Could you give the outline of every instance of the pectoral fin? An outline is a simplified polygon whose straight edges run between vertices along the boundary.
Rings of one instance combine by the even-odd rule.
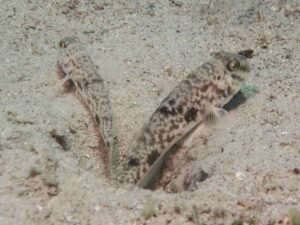
[[[216,107],[209,110],[209,111],[206,115],[204,122],[207,125],[214,125],[219,122],[220,119],[223,118],[228,115],[228,112],[222,108],[216,108]]]

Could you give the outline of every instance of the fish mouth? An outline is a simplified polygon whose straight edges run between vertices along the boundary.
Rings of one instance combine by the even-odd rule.
[[[244,63],[243,66],[242,64],[240,69],[245,72],[250,72],[250,66],[248,62]]]
[[[239,61],[241,62],[240,66],[240,70],[244,72],[250,72],[250,65],[248,61],[249,58],[243,55],[239,54],[238,55]]]

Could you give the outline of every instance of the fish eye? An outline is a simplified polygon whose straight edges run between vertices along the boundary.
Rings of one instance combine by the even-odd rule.
[[[233,71],[235,71],[239,69],[240,65],[240,64],[236,59],[232,59],[228,64],[227,66],[228,70]]]
[[[59,44],[60,48],[66,48],[66,44],[64,40],[60,41]]]

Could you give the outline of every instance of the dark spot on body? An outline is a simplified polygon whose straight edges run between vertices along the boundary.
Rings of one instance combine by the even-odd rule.
[[[145,133],[147,134],[151,134],[150,128],[148,127],[147,126],[144,130]]]
[[[230,85],[229,87],[228,85],[227,89],[227,93],[228,95],[232,95],[233,94],[233,90]]]
[[[172,107],[170,110],[167,106],[163,106],[159,108],[159,112],[167,117],[170,115],[173,116],[177,115],[177,113],[175,109],[175,108]]]
[[[197,112],[199,111],[195,108],[193,107],[189,109],[184,116],[184,118],[188,123],[192,121],[195,121],[197,117]]]
[[[182,133],[178,133],[177,136],[180,137],[182,136]]]
[[[95,118],[97,123],[100,124],[100,120],[98,114],[95,114]]]
[[[236,74],[233,74],[231,75],[233,79],[235,79],[239,81],[243,81],[244,79]]]
[[[165,129],[164,128],[160,128],[162,129],[159,129],[159,134],[161,135],[165,133]]]
[[[197,106],[201,106],[201,101],[202,100],[198,99],[194,101],[193,104],[196,104]]]
[[[225,97],[223,98],[227,97],[227,95],[225,91],[226,90],[221,89],[217,89],[216,92],[217,95],[220,96]]]
[[[187,79],[185,81],[184,79],[184,83],[188,86],[191,86],[191,81]]]
[[[82,90],[82,87],[79,81],[76,81],[76,83],[79,89]]]
[[[145,173],[147,172],[147,168],[145,167],[144,166],[142,170],[144,174]]]
[[[205,84],[199,89],[203,92],[206,92],[209,87],[209,84]]]
[[[140,163],[138,159],[133,157],[129,157],[127,164],[130,166],[132,166],[136,167],[140,165]]]
[[[169,104],[172,105],[170,106],[175,105],[175,103],[176,103],[174,99],[170,99],[169,102]]]
[[[214,95],[213,97],[212,95],[209,99],[210,103],[212,103],[215,99]]]
[[[194,73],[192,73],[188,75],[188,78],[195,79],[197,78],[197,75]]]
[[[173,141],[172,140],[176,137],[174,135],[170,136],[171,135],[167,135],[167,139],[165,140],[169,143]]]
[[[163,149],[164,147],[164,143],[163,139],[162,134],[159,134],[158,138],[159,140],[160,148]]]
[[[186,100],[185,100],[181,102],[182,107],[186,106],[187,104]]]
[[[178,113],[182,114],[183,113],[183,109],[182,105],[178,105],[177,108]]]
[[[158,151],[156,150],[152,151],[148,156],[147,159],[147,163],[150,165],[152,165],[160,155]]]
[[[172,124],[170,127],[169,131],[171,131],[179,128],[179,125],[175,124]]]
[[[183,121],[183,118],[180,117],[177,121],[180,123],[184,122]]]
[[[168,115],[169,113],[168,108],[165,106],[163,106],[159,108],[159,112],[165,115]]]
[[[139,181],[141,177],[140,174],[140,170],[137,170],[136,173],[136,178],[135,182],[136,184],[138,180]]]

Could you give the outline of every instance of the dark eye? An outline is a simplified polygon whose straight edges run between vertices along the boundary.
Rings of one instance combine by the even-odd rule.
[[[66,44],[64,40],[60,41],[59,44],[60,48],[66,48]]]
[[[227,66],[228,70],[233,71],[235,71],[239,69],[240,65],[240,63],[236,60],[234,59],[230,61]]]

